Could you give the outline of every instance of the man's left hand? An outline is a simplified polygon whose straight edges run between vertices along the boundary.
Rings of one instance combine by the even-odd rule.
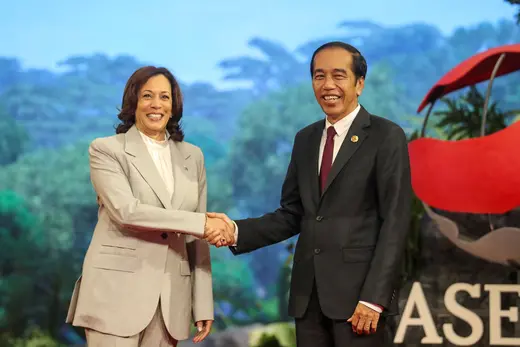
[[[347,321],[352,324],[352,328],[355,333],[360,334],[370,334],[376,332],[380,314],[374,310],[365,305],[358,303],[355,310],[353,314]]]

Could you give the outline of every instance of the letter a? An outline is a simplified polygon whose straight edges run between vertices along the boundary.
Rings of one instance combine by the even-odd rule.
[[[395,336],[394,343],[403,343],[407,328],[410,326],[422,326],[425,333],[425,335],[421,340],[421,344],[442,344],[443,340],[441,336],[439,336],[425,297],[420,282],[414,282],[412,286],[408,300],[405,307]],[[413,319],[412,315],[414,311],[417,307],[418,317]]]

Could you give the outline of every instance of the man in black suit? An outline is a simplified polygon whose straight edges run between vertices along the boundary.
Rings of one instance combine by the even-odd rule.
[[[280,208],[261,217],[232,221],[225,214],[209,213],[207,218],[224,218],[234,232],[232,252],[237,255],[280,242],[298,234],[299,238],[295,250],[289,301],[289,314],[295,318],[298,347],[359,346],[382,346],[384,333],[382,317],[397,310],[395,293],[411,212],[411,184],[406,135],[399,126],[386,119],[369,114],[357,101],[363,90],[367,66],[366,61],[356,48],[341,42],[330,42],[319,47],[313,55],[310,66],[314,94],[327,118],[304,128],[296,134],[290,162],[282,189]],[[206,238],[209,243],[218,244],[226,239],[217,232]]]

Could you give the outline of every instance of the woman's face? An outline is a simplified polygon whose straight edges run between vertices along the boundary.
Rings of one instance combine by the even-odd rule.
[[[172,93],[170,81],[164,75],[160,74],[152,77],[142,86],[138,93],[138,100],[135,114],[136,120],[136,125],[139,130],[148,136],[158,140],[163,140],[167,123],[172,113]]]

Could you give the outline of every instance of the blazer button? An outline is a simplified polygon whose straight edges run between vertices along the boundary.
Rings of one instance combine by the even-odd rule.
[[[166,233],[162,233],[161,236],[163,239],[167,239],[168,238],[168,234]]]
[[[316,219],[316,221],[321,221],[323,218],[323,216],[317,216]]]
[[[314,248],[314,253],[317,254],[318,254],[322,251],[318,248],[316,248],[315,250]]]

